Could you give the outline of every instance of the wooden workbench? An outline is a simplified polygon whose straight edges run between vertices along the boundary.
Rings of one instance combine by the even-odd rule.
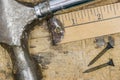
[[[31,54],[34,58],[38,59],[39,64],[42,69],[43,76],[43,80],[120,80],[120,54],[119,56],[120,50],[120,33],[112,35],[112,38],[113,36],[115,40],[115,44],[114,48],[109,51],[93,65],[89,67],[87,66],[90,61],[103,49],[104,49],[105,46],[103,46],[99,48],[97,48],[95,43],[95,38],[78,41],[64,44],[61,44],[57,46],[51,46],[49,35],[49,34],[46,28],[44,22],[43,25],[38,26],[38,25],[35,27],[33,31],[31,31],[29,43],[29,49]],[[13,66],[8,52],[2,47],[0,47],[0,80],[13,80],[13,77],[12,72]],[[83,73],[85,70],[98,65],[105,63],[110,59],[108,58],[112,58],[114,61],[115,67],[106,67],[96,71],[89,73]],[[93,3],[84,6],[80,6],[81,9],[85,8],[98,6],[113,3],[120,1],[118,0],[96,0],[93,6]],[[35,0],[36,1],[30,0],[19,0],[21,1],[34,2],[36,3],[38,1],[39,3],[39,0]],[[105,40],[107,37],[108,36],[105,36]],[[42,57],[42,59],[40,58],[38,57]]]

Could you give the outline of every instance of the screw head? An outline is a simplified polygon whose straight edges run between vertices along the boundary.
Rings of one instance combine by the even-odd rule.
[[[112,59],[111,58],[107,64],[111,66],[115,66],[114,63]]]

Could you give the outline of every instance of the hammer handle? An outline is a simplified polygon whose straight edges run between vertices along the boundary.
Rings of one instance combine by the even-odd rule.
[[[40,18],[41,18],[52,13],[56,13],[54,12],[58,11],[72,7],[77,5],[92,1],[95,1],[93,0],[48,0],[44,2],[39,4],[34,7],[36,15]]]
[[[15,46],[17,47],[13,47],[13,49],[15,56],[15,62],[16,72],[16,76],[17,80],[40,80],[38,72],[36,65],[32,59],[30,58],[29,53],[27,49],[23,49],[22,47]]]

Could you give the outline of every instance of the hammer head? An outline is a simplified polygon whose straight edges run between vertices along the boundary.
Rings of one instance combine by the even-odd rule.
[[[32,8],[25,6],[21,4],[20,4],[14,0],[0,0],[0,41],[1,43],[5,43],[9,45],[20,45],[20,41],[21,37],[26,25],[36,18],[36,16],[34,14],[34,8]]]

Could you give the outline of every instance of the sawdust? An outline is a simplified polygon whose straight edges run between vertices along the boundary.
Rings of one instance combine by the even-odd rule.
[[[104,48],[96,49],[95,46],[97,46],[93,43],[94,39],[82,40],[83,41],[74,42],[53,47],[50,45],[50,41],[47,40],[50,38],[41,38],[39,37],[40,35],[44,37],[49,35],[47,31],[42,29],[42,33],[40,27],[37,27],[32,31],[31,36],[30,45],[32,45],[32,47],[30,49],[31,53],[35,55],[39,55],[43,57],[42,60],[37,60],[43,68],[43,70],[44,80],[97,80],[119,80],[120,72],[118,71],[119,67],[119,64],[117,64],[119,60],[119,56],[116,52],[115,55],[111,54],[110,55],[108,54],[104,57],[103,57],[104,59],[99,62],[106,61],[108,60],[106,59],[112,57],[111,56],[116,60],[115,63],[117,65],[115,69],[110,67],[112,78],[108,77],[109,76],[110,76],[108,68],[107,69],[107,70],[104,69],[98,72],[97,71],[97,75],[94,71],[93,74],[83,74],[80,72],[88,68],[86,66],[90,59],[91,60],[96,54],[94,53],[97,53],[103,49]],[[1,47],[0,48],[0,80],[13,80],[13,76],[12,72],[13,66],[9,55],[6,50]],[[90,4],[84,5],[78,8],[81,9],[93,7],[99,6],[107,4],[114,3],[118,1],[120,2],[120,0],[99,0],[97,3],[97,0],[95,4],[91,3],[91,6]],[[120,35],[118,34],[114,36],[116,40],[116,44],[118,44],[115,49],[112,49],[114,50],[108,53],[114,53],[115,51],[119,53],[120,51],[120,45],[119,47],[120,41]],[[26,3],[36,4],[41,1],[39,0],[18,0]],[[73,9],[71,9],[67,11],[71,11]],[[59,14],[62,12],[58,12]],[[110,56],[108,57],[106,58],[106,56]],[[45,68],[46,66],[47,68],[47,69]],[[38,36],[35,35],[37,34]],[[34,37],[34,41],[33,39]],[[41,33],[38,33],[39,32]],[[113,74],[115,75],[112,75]],[[107,76],[107,79],[106,77]]]

